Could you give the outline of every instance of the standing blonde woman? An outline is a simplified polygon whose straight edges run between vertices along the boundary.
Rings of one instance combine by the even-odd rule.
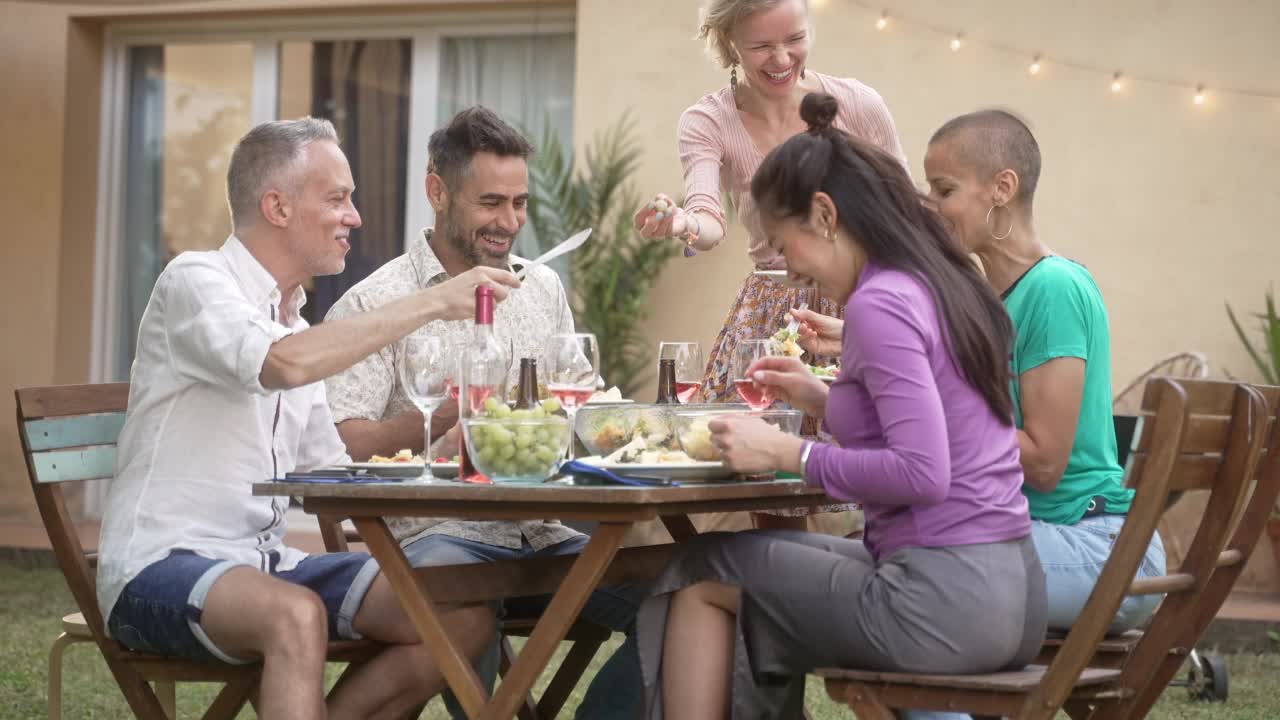
[[[798,110],[805,94],[818,91],[836,97],[839,108],[833,125],[888,152],[907,165],[889,110],[877,91],[853,79],[828,76],[806,68],[814,32],[806,0],[712,0],[705,10],[698,37],[705,40],[713,60],[730,70],[728,86],[701,98],[681,115],[677,128],[678,147],[684,174],[685,205],[679,208],[669,195],[660,193],[635,213],[635,227],[647,238],[680,240],[686,244],[686,255],[715,248],[727,234],[723,199],[726,194],[748,232],[748,253],[756,270],[786,270],[786,259],[767,242],[750,189],[750,180],[768,152],[807,127]],[[732,401],[737,397],[729,374],[733,348],[742,340],[768,337],[789,322],[788,310],[814,298],[810,290],[790,288],[769,278],[748,275],[711,350],[702,391],[707,402]],[[756,516],[758,526],[803,527],[803,519],[798,522]],[[829,316],[842,314],[839,305],[823,297],[814,309]],[[812,432],[817,424],[807,420],[806,432]],[[820,510],[839,511],[844,506],[831,506]]]

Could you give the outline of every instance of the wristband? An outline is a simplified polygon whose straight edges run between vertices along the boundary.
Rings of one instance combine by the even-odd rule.
[[[800,456],[800,472],[801,478],[807,480],[807,463],[812,449],[815,443],[812,441],[806,441],[803,446]]]

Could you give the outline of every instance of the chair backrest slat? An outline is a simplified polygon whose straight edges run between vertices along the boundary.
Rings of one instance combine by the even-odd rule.
[[[117,452],[115,446],[98,446],[77,449],[36,452],[32,453],[32,463],[35,474],[34,481],[40,484],[82,481],[111,478],[114,473]]]
[[[116,651],[114,643],[107,638],[95,591],[95,579],[84,548],[68,511],[63,488],[64,483],[112,477],[117,453],[115,445],[127,406],[129,387],[127,383],[101,384],[21,388],[15,391],[17,424],[34,497],[57,561],[72,594],[100,648],[110,661]]]
[[[116,413],[61,417],[33,420],[26,422],[26,431],[33,452],[97,445],[114,445],[124,424],[125,413]]]
[[[53,386],[21,388],[16,391],[19,403],[23,406],[26,419],[123,412],[127,409],[129,384],[122,383],[111,383]]]

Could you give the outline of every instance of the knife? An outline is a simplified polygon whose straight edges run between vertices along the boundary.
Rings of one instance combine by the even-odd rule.
[[[588,228],[577,233],[549,250],[523,267],[515,276],[522,281],[526,275],[535,268],[544,264],[560,256],[577,249],[587,240],[592,233],[592,229]]]

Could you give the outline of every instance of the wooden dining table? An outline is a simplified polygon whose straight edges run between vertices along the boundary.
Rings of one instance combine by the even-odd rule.
[[[627,531],[634,523],[660,519],[677,543],[698,535],[691,514],[812,507],[832,502],[829,497],[797,480],[767,479],[645,487],[562,485],[483,485],[460,483],[418,484],[401,482],[323,484],[299,482],[267,482],[254,485],[254,495],[300,497],[304,511],[329,519],[350,519],[394,588],[406,612],[439,665],[446,680],[469,719],[506,720],[513,718],[580,613],[590,593],[602,584],[651,581],[666,564],[672,545],[620,548]],[[384,517],[451,517],[474,520],[526,520],[550,518],[598,522],[585,548],[576,555],[413,569],[389,530]],[[495,693],[490,698],[467,658],[458,649],[441,622],[437,606],[552,593],[551,600]]]

